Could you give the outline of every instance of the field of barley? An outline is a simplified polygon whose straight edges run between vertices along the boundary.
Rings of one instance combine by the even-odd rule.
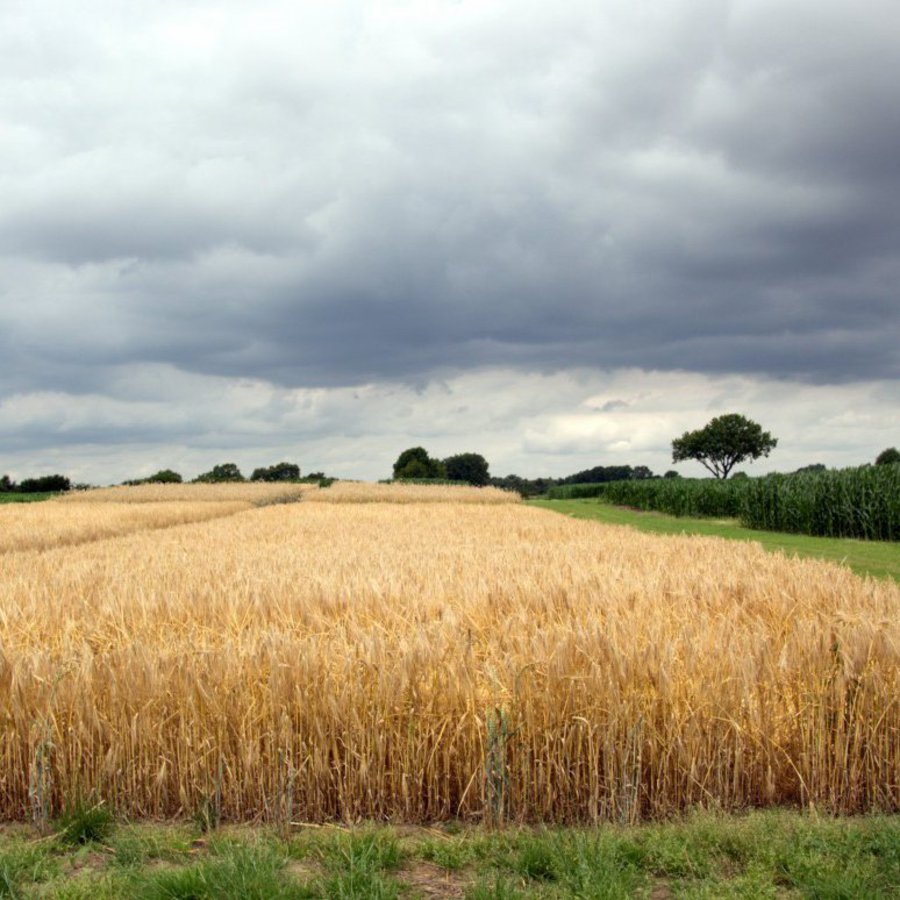
[[[837,566],[770,555],[756,545],[692,537],[660,537],[563,517],[472,489],[442,488],[435,496],[396,486],[335,485],[286,504],[183,496],[137,504],[80,500],[0,511],[33,539],[9,543],[0,551],[0,818],[22,819],[59,809],[74,795],[96,795],[122,813],[139,817],[210,815],[226,820],[426,822],[451,818],[556,822],[639,821],[702,806],[729,810],[788,804],[837,812],[900,809],[900,586],[858,577]],[[142,529],[124,511],[147,508],[150,523],[164,508],[172,521]],[[199,521],[195,507],[247,503]],[[77,546],[52,546],[83,527],[92,529]]]

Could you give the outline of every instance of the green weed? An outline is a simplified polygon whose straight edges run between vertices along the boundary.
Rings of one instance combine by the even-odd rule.
[[[81,845],[104,841],[112,832],[114,825],[114,817],[111,811],[105,806],[103,801],[92,798],[77,797],[63,812],[56,823],[58,839],[64,844]]]

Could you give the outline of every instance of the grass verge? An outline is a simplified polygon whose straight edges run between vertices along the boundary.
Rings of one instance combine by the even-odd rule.
[[[900,544],[896,543],[814,537],[744,528],[732,520],[720,520],[669,516],[661,513],[640,511],[611,505],[594,499],[529,501],[530,505],[552,510],[575,518],[590,519],[610,524],[631,526],[643,531],[660,534],[680,534],[714,536],[730,539],[755,541],[771,552],[781,551],[789,555],[824,559],[849,566],[857,574],[892,578],[900,582]]]
[[[843,897],[891,898],[900,892],[900,816],[875,816],[853,819],[825,819],[795,812],[768,811],[727,817],[703,812],[678,822],[632,827],[605,826],[591,829],[512,828],[495,830],[451,824],[430,828],[378,826],[301,828],[286,838],[265,827],[228,827],[203,836],[181,825],[118,825],[101,840],[77,846],[60,840],[39,839],[25,827],[7,826],[0,834],[0,897],[109,898],[259,900],[270,898],[493,898]]]
[[[54,492],[19,493],[15,492],[0,492],[0,504],[9,503],[27,503],[43,501],[59,495]]]

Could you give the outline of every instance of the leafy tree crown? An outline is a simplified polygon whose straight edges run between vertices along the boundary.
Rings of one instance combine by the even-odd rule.
[[[225,463],[214,466],[213,469],[198,476],[194,482],[209,483],[232,482],[240,482],[245,480],[238,466],[233,463]]]
[[[281,462],[269,467],[261,467],[254,470],[251,476],[251,481],[275,482],[290,481],[296,480],[300,478],[301,474],[299,465],[287,462]]]
[[[182,476],[176,471],[169,469],[164,469],[157,472],[145,479],[145,483],[182,483]]]
[[[759,424],[739,414],[726,414],[713,419],[702,429],[686,433],[672,441],[673,462],[692,460],[698,461],[717,478],[726,478],[736,464],[768,455],[777,444],[777,440],[768,432],[764,432]]]
[[[441,479],[446,478],[446,471],[444,465],[440,460],[432,459],[423,447],[413,447],[402,452],[393,466],[393,479]]]
[[[443,461],[446,471],[446,476],[449,480],[458,481],[463,481],[476,486],[484,486],[490,483],[489,465],[487,461],[482,455],[475,453],[462,453],[447,458]]]
[[[56,492],[70,491],[71,485],[70,479],[64,475],[54,474],[35,478],[25,479],[17,486],[17,490],[23,493]]]

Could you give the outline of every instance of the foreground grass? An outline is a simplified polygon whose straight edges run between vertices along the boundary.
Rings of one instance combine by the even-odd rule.
[[[42,501],[58,495],[54,492],[17,493],[19,492],[0,492],[0,504],[7,503],[26,503]]]
[[[735,818],[701,814],[681,822],[629,828],[608,826],[594,829],[504,829],[493,831],[450,824],[431,829],[398,827],[302,828],[282,837],[271,829],[242,827],[204,834],[182,825],[117,825],[100,840],[71,841],[71,830],[43,839],[24,826],[8,826],[0,835],[0,897],[114,898],[123,897],[175,900],[293,898],[521,898],[811,897],[884,898],[900,894],[900,817],[878,816],[844,820],[821,819],[797,813],[768,811]]]
[[[824,559],[849,566],[857,574],[892,578],[900,582],[900,544],[894,543],[817,537],[745,528],[730,520],[677,517],[654,512],[639,511],[611,505],[595,499],[529,501],[531,505],[556,511],[575,518],[595,520],[611,524],[632,526],[646,532],[661,534],[692,534],[723,537],[727,539],[756,541],[769,551],[781,551],[789,555]]]

